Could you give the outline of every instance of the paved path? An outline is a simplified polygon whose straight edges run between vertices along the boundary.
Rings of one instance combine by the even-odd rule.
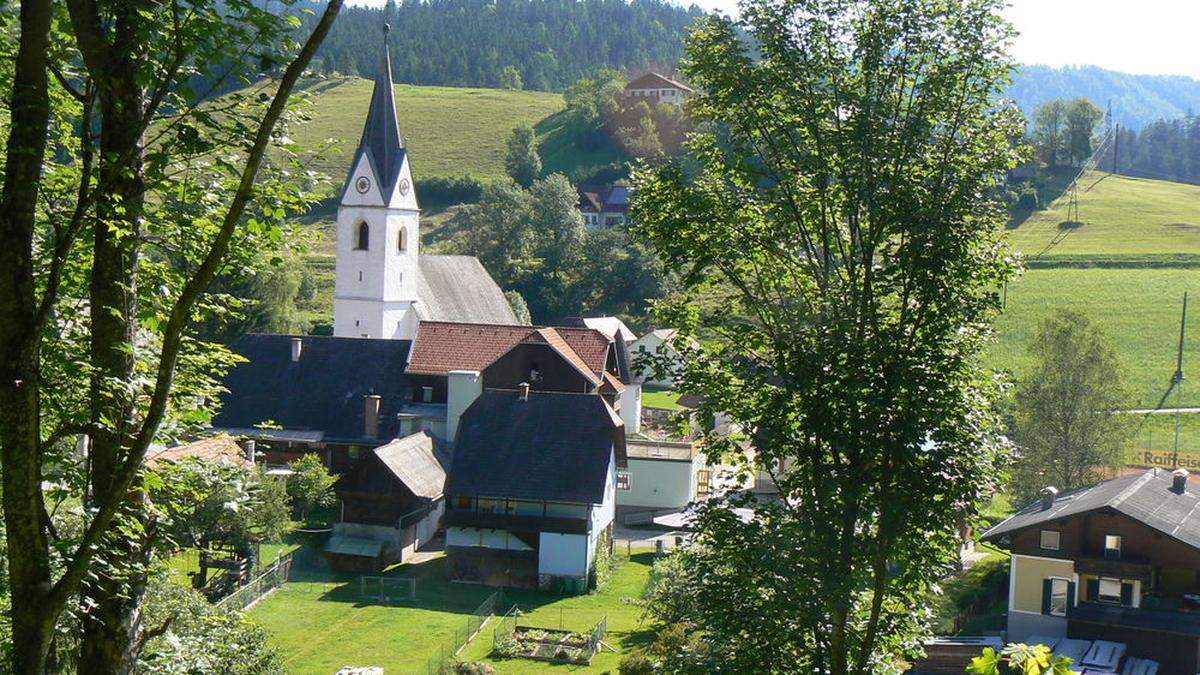
[[[1181,407],[1178,408],[1144,409],[1135,409],[1123,410],[1119,412],[1130,414],[1169,414],[1177,412],[1184,413],[1200,413],[1200,407]]]

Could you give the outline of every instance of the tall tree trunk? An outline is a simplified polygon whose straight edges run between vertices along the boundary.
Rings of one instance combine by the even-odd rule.
[[[137,80],[138,62],[142,55],[135,39],[139,31],[138,3],[131,3],[116,21],[117,26],[99,83],[101,134],[99,181],[106,188],[97,201],[90,291],[91,333],[90,355],[94,369],[91,385],[91,420],[93,431],[89,460],[91,497],[98,503],[121,499],[123,516],[135,521],[146,519],[141,484],[124,491],[117,483],[118,469],[125,460],[138,424],[135,403],[125,388],[134,378],[135,360],[133,350],[137,317],[136,296],[138,248],[144,210],[143,126],[147,96]],[[80,664],[90,673],[129,673],[133,667],[140,638],[141,601],[145,591],[147,553],[144,539],[139,536],[108,536],[102,546],[109,563],[87,579],[82,590],[89,608],[84,620]]]
[[[3,195],[0,204],[0,457],[2,461],[4,519],[9,541],[23,544],[8,547],[11,589],[12,669],[18,673],[40,673],[44,670],[56,614],[46,601],[53,588],[41,480],[39,349],[32,248],[34,225],[50,110],[47,69],[51,7],[49,0],[26,0],[20,3],[20,40],[15,62]]]

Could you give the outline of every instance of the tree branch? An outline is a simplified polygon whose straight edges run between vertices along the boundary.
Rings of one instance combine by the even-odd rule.
[[[220,268],[233,234],[253,193],[254,181],[264,159],[275,124],[282,115],[295,85],[325,38],[342,5],[344,0],[331,0],[314,30],[296,57],[286,70],[270,106],[259,126],[245,166],[239,186],[215,239],[198,271],[185,285],[171,312],[163,337],[163,343],[154,390],[146,416],[113,483],[112,498],[102,504],[82,537],[78,550],[50,593],[50,603],[64,604],[82,580],[93,553],[123,501],[123,497],[140,471],[146,450],[153,439],[164,416],[184,333],[194,304]],[[74,5],[87,0],[69,0]]]

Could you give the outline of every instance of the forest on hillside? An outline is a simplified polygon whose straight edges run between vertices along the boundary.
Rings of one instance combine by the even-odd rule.
[[[383,22],[392,25],[389,41],[394,81],[415,84],[493,87],[557,91],[603,68],[635,69],[650,66],[671,70],[682,55],[684,32],[703,11],[695,7],[684,9],[661,0],[440,0],[406,1],[397,5],[390,0],[384,8],[344,7],[313,64],[317,71],[373,77],[378,69]]]
[[[1117,72],[1093,66],[1052,67],[1039,65],[1021,65],[1005,95],[1016,101],[1026,116],[1032,118],[1038,108],[1048,101],[1061,98],[1088,98],[1103,109],[1111,103],[1115,123],[1135,129],[1141,129],[1161,119],[1177,119],[1193,111],[1200,111],[1200,81],[1181,76],[1140,75]]]

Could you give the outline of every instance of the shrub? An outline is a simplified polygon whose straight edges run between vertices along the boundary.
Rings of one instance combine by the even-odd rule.
[[[495,673],[495,667],[489,664],[480,662],[459,662],[455,664],[454,671],[457,675],[491,675]]]
[[[482,195],[484,187],[482,181],[466,175],[455,177],[438,177],[424,178],[416,181],[416,191],[423,206],[433,208],[442,208],[453,205],[478,202]]]

